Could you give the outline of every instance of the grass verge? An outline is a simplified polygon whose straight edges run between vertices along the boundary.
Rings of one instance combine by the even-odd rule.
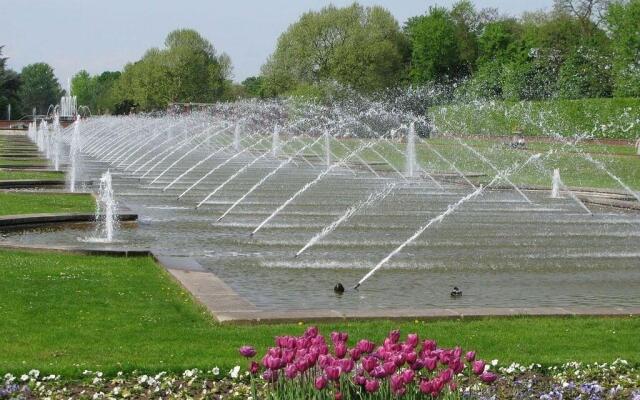
[[[32,214],[43,213],[61,213],[72,212],[91,213],[95,212],[96,202],[93,196],[89,194],[49,193],[35,192],[0,192],[0,216],[7,215]]]
[[[150,372],[191,368],[231,367],[239,363],[245,367],[236,349],[243,344],[252,344],[261,350],[272,344],[275,335],[300,334],[306,327],[299,324],[237,326],[219,325],[165,272],[149,258],[120,258],[53,253],[36,253],[0,250],[0,321],[0,373],[9,372],[19,373],[33,368],[74,377],[86,368],[111,373],[136,369]],[[476,349],[481,357],[508,362],[558,364],[572,360],[608,362],[620,356],[635,364],[640,363],[640,341],[636,340],[640,327],[640,317],[597,318],[593,317],[556,318],[552,317],[522,317],[466,320],[414,321],[403,322],[383,321],[318,324],[324,334],[337,330],[349,332],[351,344],[362,337],[379,341],[392,329],[400,328],[404,333],[417,332],[423,337],[436,338],[442,345]]]
[[[0,181],[5,180],[11,181],[12,180],[64,180],[65,176],[64,172],[52,171],[35,171],[13,170],[4,170],[0,169]]]

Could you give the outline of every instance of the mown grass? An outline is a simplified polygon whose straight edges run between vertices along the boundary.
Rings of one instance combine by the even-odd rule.
[[[261,350],[272,344],[275,335],[301,334],[307,325],[293,324],[237,326],[217,324],[167,273],[147,258],[120,258],[53,253],[34,253],[4,250],[0,252],[0,337],[0,374],[8,371],[19,373],[33,368],[75,377],[84,369],[99,370],[109,373],[137,369],[150,372],[219,366],[225,368],[244,363],[236,349],[243,344],[252,344]],[[588,362],[609,362],[620,356],[635,364],[640,363],[640,341],[636,340],[640,328],[640,317],[584,317],[559,318],[553,317],[490,318],[485,319],[393,322],[389,321],[353,322],[318,324],[323,333],[339,330],[350,333],[350,343],[363,337],[379,341],[392,329],[400,328],[404,333],[417,332],[423,337],[435,338],[443,345],[476,349],[481,357],[509,362],[557,364],[573,360]]]
[[[69,212],[92,213],[95,211],[96,203],[94,197],[89,194],[48,193],[36,192],[0,192],[0,215],[13,215],[26,214],[49,213],[64,213]]]
[[[14,170],[4,170],[0,169],[0,181],[5,180],[11,181],[12,180],[64,180],[65,174],[61,171],[36,171]]]
[[[0,158],[0,165],[5,168],[9,168],[12,166],[24,166],[33,165],[38,166],[47,165],[47,160],[38,158]]]

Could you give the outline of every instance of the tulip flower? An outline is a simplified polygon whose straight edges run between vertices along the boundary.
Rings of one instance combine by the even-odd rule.
[[[359,348],[356,347],[349,350],[349,353],[351,357],[354,361],[358,361],[360,359],[362,352]]]
[[[436,369],[437,365],[437,358],[433,357],[428,357],[424,359],[423,362],[426,368],[430,371],[432,371]]]
[[[358,384],[356,385],[364,386],[366,382],[366,380],[365,376],[360,374],[356,374],[354,378],[354,383]]]
[[[342,372],[340,367],[338,366],[329,366],[324,370],[328,379],[332,381],[336,381],[339,380],[341,373]]]
[[[343,400],[343,396],[341,392],[337,391],[335,394],[334,399],[337,400]]]
[[[362,359],[362,363],[363,369],[367,372],[371,372],[377,365],[377,360],[373,357],[367,356]]]
[[[419,389],[423,394],[427,394],[431,393],[432,389],[432,386],[431,381],[427,380],[428,379],[425,379],[421,380],[419,385]]]
[[[372,393],[376,392],[379,388],[380,385],[378,381],[374,379],[370,380],[367,380],[365,384],[365,388],[366,392],[371,393]]]
[[[437,347],[437,345],[435,341],[431,340],[425,340],[423,344],[423,350],[430,351],[432,351],[436,349]]]
[[[315,384],[314,382],[315,387],[317,390],[321,390],[325,388],[327,384],[327,380],[324,376],[320,376],[315,379]]]
[[[277,381],[278,379],[278,373],[276,370],[272,370],[268,369],[263,373],[262,378],[266,381],[272,383]]]
[[[258,363],[254,361],[251,361],[249,368],[250,373],[254,375],[258,373],[260,368]]]
[[[405,384],[402,376],[400,375],[392,375],[390,379],[390,383],[392,391],[396,394],[398,394],[405,388]]]
[[[391,341],[393,343],[398,343],[398,342],[400,338],[400,331],[398,330],[393,330],[389,333],[388,337]]]
[[[472,363],[472,370],[474,374],[479,375],[483,373],[485,368],[485,362],[482,360],[477,360]]]
[[[390,375],[396,372],[397,368],[396,364],[393,362],[385,362],[383,365],[384,370],[387,375]]]
[[[475,351],[468,351],[465,356],[465,359],[469,362],[473,362],[475,359],[476,354]]]
[[[335,345],[334,351],[337,358],[344,358],[347,352],[347,348],[345,343],[339,342]]]
[[[479,377],[483,382],[487,383],[491,383],[495,381],[498,377],[496,374],[488,371],[487,371],[480,374]]]
[[[361,340],[357,343],[356,347],[361,351],[359,352],[367,354],[372,352],[375,348],[375,343],[371,341],[365,340]]]
[[[239,351],[242,356],[248,358],[254,357],[256,355],[256,351],[253,347],[249,346],[244,346],[240,347]]]
[[[415,372],[412,370],[404,370],[401,375],[404,383],[407,384],[413,382],[415,376]]]
[[[296,377],[298,373],[298,371],[295,365],[293,364],[289,364],[285,369],[285,375],[288,379],[292,379]]]
[[[348,339],[348,335],[347,333],[337,332],[332,332],[331,335],[331,339],[334,344],[334,345],[338,343],[346,343]]]
[[[311,326],[305,331],[304,336],[308,338],[315,338],[318,334],[318,328],[314,326]]]
[[[410,346],[411,348],[415,348],[417,345],[419,341],[419,338],[417,334],[408,334],[407,337],[406,344]]]

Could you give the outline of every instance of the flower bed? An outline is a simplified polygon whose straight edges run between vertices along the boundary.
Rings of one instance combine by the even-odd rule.
[[[574,399],[627,399],[640,400],[640,371],[621,359],[609,364],[584,364],[573,362],[558,366],[544,367],[538,364],[501,366],[497,360],[486,362],[477,358],[474,351],[463,352],[460,348],[441,348],[432,340],[420,340],[417,334],[409,334],[403,342],[398,331],[392,331],[380,346],[364,338],[349,348],[347,333],[332,332],[329,345],[315,328],[311,327],[300,337],[287,336],[277,337],[275,346],[268,349],[260,361],[251,360],[245,371],[239,365],[226,372],[215,367],[207,371],[193,369],[178,373],[145,374],[136,372],[108,377],[101,372],[85,371],[83,379],[69,380],[56,375],[43,376],[35,369],[20,375],[6,374],[0,382],[0,399],[31,398],[67,399],[71,398],[92,399],[110,398],[221,399],[385,399],[392,398],[415,399],[537,399],[545,400]],[[243,346],[239,352],[250,360],[258,354],[251,346]]]

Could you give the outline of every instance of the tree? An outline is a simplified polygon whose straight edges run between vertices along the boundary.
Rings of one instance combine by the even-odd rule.
[[[50,105],[54,105],[59,103],[61,97],[64,93],[59,84],[52,67],[45,63],[34,63],[24,67],[21,72],[21,82],[18,93],[26,113],[30,113],[34,107],[37,113],[42,114],[47,113]]]
[[[558,93],[559,97],[564,98],[575,99],[589,97],[610,97],[613,89],[612,76],[609,57],[596,47],[581,46],[575,49],[560,69],[559,73],[558,88]]]
[[[606,20],[612,37],[613,59],[614,89],[614,94],[621,97],[626,96],[640,97],[640,30],[639,26],[640,16],[640,0],[631,0],[627,1],[613,3],[609,8],[606,16]]]
[[[589,34],[592,32],[593,24],[597,26],[604,20],[606,11],[611,3],[611,0],[554,0],[554,10],[559,13],[563,13],[569,15],[578,19],[583,27],[583,32]]]
[[[280,36],[275,50],[262,69],[266,91],[278,94],[293,90],[297,85],[311,85],[327,80],[334,80],[363,91],[373,91],[395,85],[404,78],[405,64],[408,54],[408,46],[396,20],[386,9],[379,7],[364,7],[355,3],[349,7],[341,8],[329,6],[317,11],[311,11],[304,14]]]
[[[112,112],[117,101],[115,97],[114,89],[113,89],[121,74],[119,71],[112,72],[110,71],[106,71],[94,78],[96,83],[96,109],[91,111],[97,113],[105,113]]]
[[[224,98],[225,92],[230,89],[231,67],[230,59],[226,54],[216,55],[213,45],[194,30],[182,29],[170,32],[165,41],[165,48],[161,49],[153,48],[147,51],[141,60],[126,65],[120,77],[113,87],[113,95],[112,104],[121,103],[127,106],[134,104],[141,110],[165,109],[169,102],[213,102]]]
[[[96,103],[97,99],[96,86],[96,82],[94,78],[92,78],[86,70],[81,70],[72,77],[71,82],[71,91],[73,95],[77,97],[77,102],[78,106],[87,106],[92,112],[96,112]]]
[[[17,93],[20,85],[20,76],[14,71],[6,68],[6,57],[2,57],[2,52],[3,46],[0,46],[0,116],[4,116],[4,118],[8,118],[7,111],[7,106],[11,105],[12,113],[12,118],[16,117],[20,115],[20,105]]]
[[[251,76],[242,81],[242,85],[245,89],[246,93],[251,97],[257,97],[262,98],[266,97],[266,93],[264,85],[265,85],[264,78],[261,76]]]
[[[419,84],[432,81],[447,82],[460,76],[462,72],[456,24],[451,15],[445,8],[437,7],[431,7],[426,15],[410,18],[406,26],[406,31],[410,39],[412,51],[410,74],[412,81]]]

